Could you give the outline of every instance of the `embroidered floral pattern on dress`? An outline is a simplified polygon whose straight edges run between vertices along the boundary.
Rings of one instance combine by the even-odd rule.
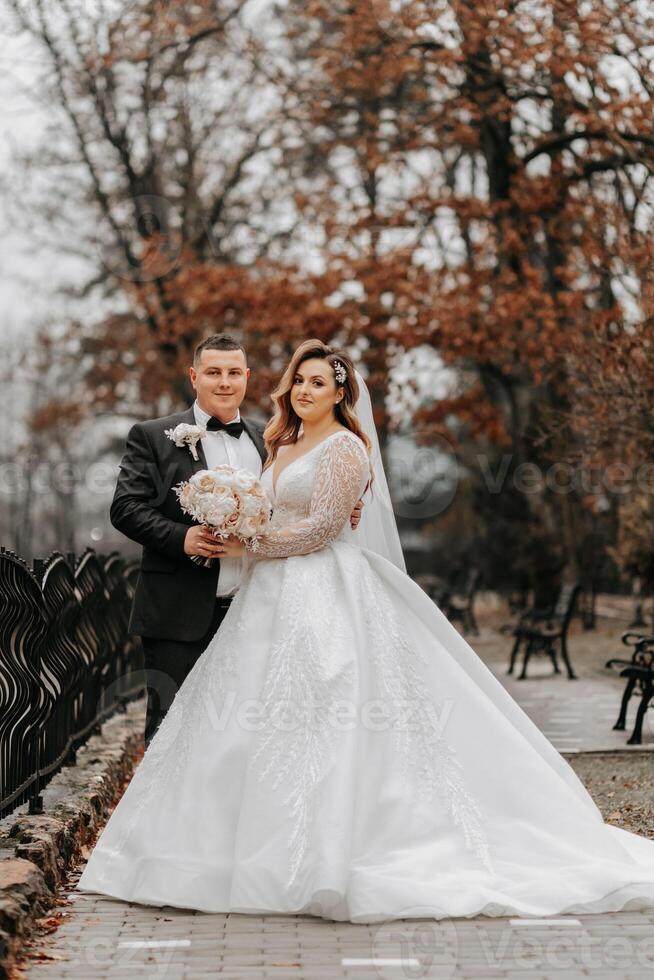
[[[291,575],[284,582],[279,600],[280,641],[273,645],[262,696],[269,721],[250,762],[260,779],[271,779],[273,788],[286,787],[285,805],[289,807],[290,833],[288,840],[290,863],[289,889],[295,882],[307,850],[321,785],[338,756],[339,739],[335,735],[333,715],[341,698],[351,697],[356,678],[355,666],[342,652],[352,649],[354,639],[336,613],[338,603],[333,593],[337,575],[332,560],[324,553],[317,562],[311,562],[302,575]],[[307,555],[339,537],[368,478],[367,453],[359,438],[348,432],[335,433],[284,469],[277,481],[277,495],[270,528],[265,536],[247,546],[259,558]],[[297,711],[290,730],[284,714],[290,704]],[[272,471],[265,473],[272,493]]]
[[[425,802],[441,799],[447,807],[455,825],[461,828],[467,847],[476,854],[489,872],[493,871],[487,839],[483,826],[483,817],[478,805],[468,790],[461,765],[442,733],[443,721],[415,666],[416,661],[426,661],[423,653],[407,643],[393,607],[380,583],[376,581],[370,568],[366,563],[360,576],[361,592],[358,605],[364,611],[369,632],[369,646],[375,661],[380,692],[385,703],[398,705],[397,723],[393,728],[397,748],[404,762],[404,775],[409,785],[417,787],[419,798]]]
[[[351,655],[355,638],[335,613],[334,583],[338,574],[331,556],[324,554],[316,562],[307,557],[306,578],[297,574],[285,576],[279,599],[279,638],[272,644],[261,700],[265,706],[267,723],[251,758],[251,765],[260,780],[271,779],[272,789],[284,788],[283,804],[288,808],[290,831],[287,843],[290,860],[289,888],[293,885],[305,857],[319,800],[319,787],[339,757],[339,734],[334,725],[333,714],[340,699],[352,700],[357,671]]]
[[[344,527],[367,481],[368,467],[367,452],[361,440],[347,429],[334,433],[317,446],[285,467],[277,480],[276,493],[283,511],[273,511],[273,527],[266,534],[245,543],[247,549],[259,557],[284,557],[307,554],[319,549],[337,538]],[[313,489],[309,499],[306,493],[306,479],[307,475]],[[284,493],[280,495],[280,481],[287,477]],[[295,522],[285,525],[281,523],[287,515]],[[318,450],[319,454],[315,464],[313,458]],[[298,512],[305,515],[298,521]]]
[[[436,705],[426,692],[414,662],[426,662],[425,655],[407,643],[391,603],[357,548],[352,548],[352,560],[358,563],[352,580],[359,583],[358,607],[365,611],[369,643],[374,656],[380,693],[386,705],[398,707],[393,726],[396,745],[404,764],[404,777],[426,803],[440,798],[445,804],[455,825],[460,827],[467,847],[476,854],[486,869],[493,871],[480,809],[467,788],[461,766],[442,733]],[[367,479],[368,469],[362,444],[352,433],[337,433],[341,438],[329,437],[326,446],[319,446],[287,466],[278,479],[271,528],[253,551],[283,557],[311,552],[338,538]],[[310,810],[309,797],[315,801],[317,787],[326,770],[327,747],[317,745],[314,731],[308,739],[285,740],[283,731],[275,731],[262,744],[270,753],[266,772],[282,770],[291,787],[288,798],[296,818],[292,844],[296,869],[306,849]],[[289,609],[284,647],[274,651],[275,668],[270,673],[275,679],[264,698],[302,694],[318,693],[324,709],[329,691],[320,685],[315,669],[334,622],[322,629],[317,651],[315,639],[303,637],[296,650],[292,648],[297,636],[292,624],[312,621],[300,602],[307,601],[308,589],[286,589],[279,604],[284,616]],[[305,572],[325,608],[328,604],[328,574],[323,585],[318,564]],[[272,495],[272,474],[269,469],[263,476]],[[315,449],[323,450],[317,461],[313,459]],[[312,687],[308,662],[314,670]],[[408,706],[412,718],[403,719]],[[288,478],[280,489],[280,482],[288,473]],[[321,729],[327,739],[331,732]]]

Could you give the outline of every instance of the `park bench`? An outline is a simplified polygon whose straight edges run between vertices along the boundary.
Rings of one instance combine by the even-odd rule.
[[[576,678],[570,660],[567,645],[567,635],[580,589],[579,582],[562,584],[555,605],[547,609],[530,608],[519,617],[517,624],[509,624],[501,629],[513,635],[515,639],[510,657],[510,663],[507,673],[512,675],[521,647],[523,647],[523,658],[522,669],[517,679],[525,679],[527,667],[530,657],[535,654],[543,654],[549,656],[552,661],[554,673],[561,673],[557,660],[557,643],[570,680]]]
[[[628,705],[633,693],[640,697],[634,727],[627,744],[641,744],[643,723],[646,712],[654,695],[654,635],[628,631],[621,636],[622,643],[628,647],[634,647],[631,659],[612,658],[604,665],[609,669],[622,665],[619,675],[628,679],[622,697],[618,719],[614,725],[613,730],[625,730]]]

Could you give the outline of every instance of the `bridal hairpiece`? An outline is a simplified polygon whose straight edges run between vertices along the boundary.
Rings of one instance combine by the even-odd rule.
[[[344,385],[347,379],[347,371],[344,365],[340,361],[336,360],[332,362],[332,364],[336,380],[339,385]]]

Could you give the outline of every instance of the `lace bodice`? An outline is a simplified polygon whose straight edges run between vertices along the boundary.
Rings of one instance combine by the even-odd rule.
[[[273,488],[274,464],[263,473],[262,482],[273,503],[273,514],[269,531],[247,545],[249,552],[261,557],[284,557],[307,554],[317,550],[345,535],[349,529],[349,517],[369,478],[369,464],[366,448],[359,438],[348,430],[338,430],[312,449],[283,467]]]

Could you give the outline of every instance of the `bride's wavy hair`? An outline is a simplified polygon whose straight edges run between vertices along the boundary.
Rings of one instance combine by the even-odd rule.
[[[340,423],[360,438],[370,454],[371,448],[370,440],[362,429],[355,411],[355,405],[359,396],[359,389],[352,360],[345,352],[332,348],[316,338],[305,341],[297,348],[282,375],[278,385],[271,395],[275,408],[274,414],[264,431],[264,440],[267,451],[266,468],[274,462],[280,447],[296,442],[302,419],[295,413],[291,403],[291,393],[295,377],[301,364],[309,359],[317,358],[326,360],[334,371],[335,362],[340,362],[346,370],[346,379],[340,383],[335,372],[334,379],[337,389],[344,388],[344,394],[339,403],[335,405],[335,416]]]

